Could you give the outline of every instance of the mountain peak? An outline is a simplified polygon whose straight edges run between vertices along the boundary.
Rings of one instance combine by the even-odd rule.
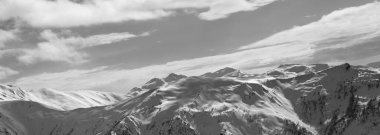
[[[218,70],[214,72],[209,72],[202,75],[200,76],[205,77],[221,77],[226,76],[232,73],[236,72],[240,72],[239,70],[229,67],[225,67],[225,68]]]
[[[156,78],[154,78],[152,79],[143,85],[141,88],[146,89],[156,89],[164,85],[165,83],[162,79]]]
[[[287,77],[301,75],[307,74],[314,73],[330,68],[331,67],[327,64],[284,64],[280,65],[276,68],[267,72],[266,75],[268,75],[274,77]]]
[[[333,72],[340,71],[349,71],[352,67],[349,63],[345,63],[343,64],[334,66],[323,71],[329,71]]]
[[[132,92],[141,91],[141,88],[135,87],[134,87],[129,91]]]
[[[164,78],[164,81],[167,82],[174,82],[179,80],[183,78],[184,78],[188,77],[184,75],[179,75],[174,73],[170,73],[167,77]]]
[[[96,96],[92,92],[80,93],[65,93],[49,89],[27,92],[33,96],[35,103],[25,99],[21,102],[4,102],[0,104],[0,109],[10,113],[1,113],[3,123],[10,123],[6,120],[20,121],[20,125],[26,128],[26,130],[18,129],[18,125],[11,125],[10,129],[6,127],[3,131],[15,131],[18,135],[28,130],[27,134],[55,134],[68,133],[85,135],[100,134],[145,134],[154,135],[158,133],[167,134],[262,134],[300,134],[315,135],[329,133],[340,133],[345,134],[358,129],[364,129],[355,133],[368,133],[368,128],[372,134],[379,129],[379,125],[373,126],[373,122],[379,123],[380,85],[380,72],[371,72],[372,68],[354,66],[346,63],[317,72],[317,70],[329,67],[328,65],[290,65],[272,70],[274,75],[284,73],[285,77],[271,77],[262,81],[232,68],[225,68],[209,74],[214,76],[221,75],[222,78],[216,78],[194,76],[184,79],[177,83],[164,81],[165,80],[184,76],[170,73],[166,78],[153,78],[142,87],[150,89],[133,88],[123,101],[118,100],[116,104],[109,105],[108,98],[113,96],[102,96],[103,94]],[[100,104],[85,105],[89,103],[108,103],[103,107],[91,107]],[[0,98],[2,91],[11,88],[5,85],[0,85]],[[66,111],[50,111],[56,105]],[[67,109],[69,104],[83,109],[75,110]],[[232,79],[223,77],[237,75],[243,75]],[[79,126],[84,130],[72,130]],[[164,85],[164,89],[154,90]],[[106,100],[92,100],[101,98]]]
[[[231,72],[236,71],[238,70],[230,67],[226,67],[222,69],[221,69],[215,72]]]
[[[333,66],[330,68],[323,70],[317,73],[324,73],[328,75],[329,76],[341,79],[341,80],[350,79],[356,76],[358,71],[357,68],[354,67],[347,63],[345,63],[340,65],[334,66]]]

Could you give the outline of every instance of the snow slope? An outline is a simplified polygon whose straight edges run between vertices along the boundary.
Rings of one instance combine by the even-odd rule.
[[[169,85],[175,83],[180,80],[185,78],[188,77],[184,75],[180,75],[172,73],[167,76],[168,77],[162,78],[154,78],[150,80],[140,87],[135,87],[128,91],[128,92],[126,95],[126,97],[130,98],[135,97],[148,91],[152,89],[157,89],[166,85]]]
[[[8,101],[17,100],[32,101],[37,102],[50,108],[61,110],[71,110],[79,108],[87,108],[96,106],[100,106],[109,105],[120,101],[126,98],[121,94],[105,92],[89,91],[73,91],[63,92],[51,89],[45,89],[47,88],[36,90],[23,90],[15,86],[9,85],[0,85],[0,101]]]
[[[284,75],[274,77],[268,74],[265,81],[256,79],[248,74],[236,77],[221,75],[232,73],[228,72],[223,73],[218,71],[209,74],[217,74],[218,76],[203,76],[182,77],[169,81],[157,78],[150,81],[140,88],[136,88],[126,95],[137,94],[115,104],[97,107],[78,109],[70,111],[63,111],[52,109],[37,102],[27,101],[6,101],[0,102],[0,134],[53,135],[181,135],[271,135],[275,134],[280,135],[351,135],[362,134],[375,135],[380,134],[380,73],[373,69],[360,66],[352,66],[348,64],[338,65],[339,66],[318,68],[308,65],[293,65],[281,66],[275,70],[283,73]]]
[[[329,65],[325,64],[312,64],[308,65],[292,64],[284,64],[282,65],[281,65],[277,68],[267,72],[268,73],[264,73],[269,76],[281,78],[285,78],[294,77],[294,76],[307,74],[319,72],[319,71],[324,70],[330,67]]]

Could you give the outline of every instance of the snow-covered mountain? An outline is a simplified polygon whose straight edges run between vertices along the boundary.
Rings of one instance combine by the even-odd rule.
[[[375,68],[380,68],[380,62],[375,62],[367,64],[367,66]]]
[[[248,75],[244,73],[239,70],[233,68],[227,67],[225,68],[224,68],[214,72],[209,72],[202,75],[200,76],[203,77],[245,77]]]
[[[154,78],[141,87],[136,87],[126,94],[127,98],[112,105],[63,111],[51,108],[38,102],[26,100],[9,100],[0,102],[0,134],[51,135],[180,135],[252,135],[260,134],[269,135],[356,135],[364,134],[371,135],[380,135],[380,74],[378,70],[361,66],[353,66],[346,64],[331,66],[321,64],[313,65],[282,65],[275,69],[259,75],[247,74],[231,68],[227,68],[199,76],[186,77],[181,75],[171,74],[165,78]],[[24,96],[26,92],[15,92],[14,96]]]
[[[126,98],[121,94],[107,92],[89,91],[73,91],[63,92],[51,89],[46,88],[37,90],[24,90],[15,86],[11,85],[0,85],[0,101],[17,101],[15,100],[32,101],[37,102],[50,108],[60,110],[71,110],[79,108],[87,108],[97,106],[101,106],[114,104]]]
[[[284,65],[280,65],[279,67],[269,71],[266,73],[264,73],[268,76],[270,76],[280,78],[284,78],[295,77],[293,76],[308,74],[317,72],[329,68],[329,65],[325,64],[313,64],[309,65],[291,64],[282,64]]]

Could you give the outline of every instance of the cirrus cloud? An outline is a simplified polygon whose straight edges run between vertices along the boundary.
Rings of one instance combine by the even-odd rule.
[[[8,31],[0,29],[0,49],[5,46],[4,43],[10,40],[16,39],[17,37],[15,34],[16,30]],[[1,57],[1,52],[0,55]]]
[[[164,64],[155,65],[133,69],[120,69],[101,67],[99,68],[76,70],[75,69],[57,73],[48,73],[20,78],[14,82],[21,86],[32,88],[50,87],[64,90],[85,89],[106,90],[121,91],[139,85],[153,77],[162,77],[171,72],[179,73],[189,75],[195,75],[215,70],[227,66],[245,70],[257,71],[257,69],[267,68],[282,63],[315,63],[315,58],[326,63],[333,63],[357,61],[362,61],[368,58],[378,58],[380,49],[378,42],[380,38],[380,15],[380,3],[374,2],[365,5],[338,10],[324,16],[318,21],[308,24],[280,32],[262,40],[240,48],[237,52],[232,53],[178,61],[169,62]]]
[[[277,47],[270,47],[244,51],[229,54],[212,56],[200,58],[185,60],[169,62],[165,64],[155,65],[133,69],[125,69],[106,67],[100,67],[89,69],[76,69],[55,73],[47,73],[21,78],[17,80],[14,84],[28,88],[33,88],[37,89],[43,87],[47,87],[65,90],[76,90],[87,89],[109,91],[116,91],[120,92],[142,84],[153,77],[162,77],[172,72],[188,75],[195,75],[216,70],[223,67],[233,67],[247,70],[252,69],[252,65],[257,66],[255,68],[262,66],[267,67],[280,63],[280,61],[294,60],[302,60],[303,56],[308,56],[313,50],[307,48],[301,45],[289,47],[285,46]],[[274,50],[280,50],[276,54],[266,53]],[[290,55],[284,55],[286,54],[292,54]]]
[[[264,39],[249,45],[243,46],[239,48],[240,50],[256,48],[279,45],[284,45],[303,44],[306,46],[322,48],[342,48],[351,46],[356,45],[360,43],[365,42],[373,38],[380,36],[380,2],[367,3],[369,4],[356,7],[345,8],[345,9],[335,11],[329,14],[324,16],[318,21],[302,26],[295,26],[294,28],[280,32]]]
[[[10,76],[18,74],[19,72],[7,67],[4,67],[0,66],[0,80],[4,79]]]
[[[145,33],[138,35],[131,34],[127,32],[121,33],[114,33],[95,35],[87,37],[73,36],[75,37],[61,37],[56,33],[50,30],[44,30],[40,35],[42,39],[47,41],[38,43],[36,48],[28,49],[21,49],[21,55],[17,58],[22,62],[28,64],[34,63],[40,61],[66,62],[72,64],[77,64],[82,63],[86,61],[87,54],[81,50],[85,48],[103,45],[109,45],[109,44],[126,40],[140,36],[146,36],[150,33]]]
[[[198,14],[200,18],[206,20],[212,20],[224,18],[233,13],[244,11],[252,11],[271,3],[272,3],[278,0],[256,0],[252,1],[242,0],[164,0],[85,0],[80,2],[76,2],[68,0],[56,0],[52,1],[44,0],[2,0],[0,3],[0,21],[14,18],[19,19],[35,27],[61,27],[84,26],[107,23],[114,23],[133,20],[144,20],[155,19],[172,15],[176,10],[187,9],[208,9]]]

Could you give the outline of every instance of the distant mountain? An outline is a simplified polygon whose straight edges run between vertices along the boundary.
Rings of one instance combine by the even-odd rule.
[[[214,72],[209,72],[202,75],[200,76],[203,77],[243,77],[244,75],[245,74],[236,69],[228,67],[227,67],[225,68],[224,68]]]
[[[277,68],[270,71],[266,73],[266,75],[274,77],[287,77],[300,75],[314,73],[318,72],[325,69],[329,68],[329,65],[325,64],[312,64],[308,65],[292,64],[283,64],[285,65],[281,65]]]
[[[335,66],[330,66],[323,64],[306,65],[292,64],[287,64],[262,74],[256,75],[246,74],[231,68],[227,68],[199,76],[192,76],[188,77],[173,74],[165,78],[154,78],[141,87],[136,87],[128,93],[129,97],[115,104],[97,107],[77,109],[69,111],[62,111],[50,108],[38,102],[19,100],[6,101],[0,102],[0,134],[51,135],[180,135],[358,135],[362,134],[371,135],[376,135],[380,133],[380,74],[378,70],[361,66],[353,66],[346,64]],[[23,97],[23,92],[14,92],[14,95]]]
[[[135,96],[139,94],[141,94],[151,89],[157,89],[163,86],[175,83],[180,80],[188,77],[184,75],[174,74],[176,73],[170,73],[169,75],[164,78],[153,78],[140,87],[135,87],[130,90],[127,95],[127,97],[130,97]],[[247,75],[243,73],[236,69],[230,68],[231,67],[227,67],[222,69],[221,69],[214,72],[209,72],[204,74],[198,77],[208,77],[212,78],[223,77],[241,77]]]
[[[135,87],[128,91],[126,95],[125,96],[129,98],[131,98],[144,93],[152,89],[157,89],[163,86],[175,83],[180,80],[187,77],[188,76],[183,75],[179,75],[174,73],[172,73],[167,76],[168,77],[162,78],[153,78],[140,87]]]
[[[164,82],[175,82],[179,80],[188,77],[184,75],[180,75],[172,73],[170,74],[162,80],[166,81]]]
[[[375,62],[367,64],[367,66],[375,68],[380,68],[380,62]]]
[[[45,89],[47,88],[36,90],[24,90],[15,86],[9,85],[0,85],[0,101],[15,101],[19,100],[28,101],[32,101],[37,102],[49,108],[60,110],[71,110],[79,108],[87,108],[97,106],[102,106],[114,104],[126,98],[120,94],[114,93],[105,92],[91,91],[77,91],[61,92],[56,90],[50,89]]]

